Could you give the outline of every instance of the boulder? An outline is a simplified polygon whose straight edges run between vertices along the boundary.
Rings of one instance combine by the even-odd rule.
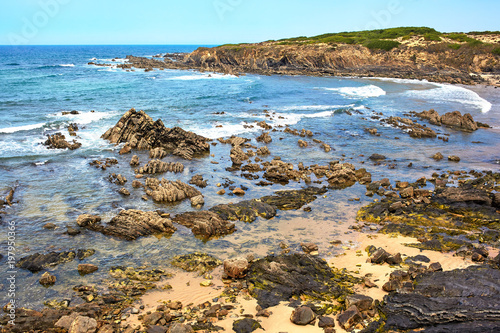
[[[113,143],[128,143],[132,149],[145,150],[149,150],[160,147],[168,151],[172,151],[174,155],[180,156],[187,159],[192,159],[193,155],[208,153],[210,148],[209,144],[207,143],[208,139],[194,133],[186,131],[178,127],[170,128],[165,127],[161,120],[154,120],[143,111],[138,112],[134,109],[130,109],[122,117],[115,126],[107,130],[101,137]]]
[[[249,318],[242,318],[244,319],[239,319],[233,322],[233,326],[232,327],[234,332],[239,333],[250,333],[260,328],[262,328],[259,322],[253,319]]]
[[[234,258],[232,259],[226,259],[224,262],[224,271],[229,277],[234,278],[242,278],[246,276],[247,271],[249,267],[249,263],[247,259],[243,258]]]
[[[201,188],[205,188],[207,185],[207,180],[205,180],[204,181],[203,176],[199,175],[194,175],[189,182],[189,184],[192,184],[197,186]]]
[[[71,324],[70,329],[69,327],[68,333],[92,333],[96,332],[97,328],[97,321],[94,319],[89,317],[83,316],[77,316]]]
[[[176,215],[173,219],[174,222],[190,228],[194,234],[206,239],[223,236],[231,233],[235,231],[235,225],[218,214],[211,211],[200,211],[196,212],[188,212]]]
[[[239,220],[245,222],[251,222],[255,221],[258,216],[268,219],[273,218],[276,214],[276,209],[271,205],[265,202],[262,199],[260,200],[253,199],[253,200],[242,201],[238,203],[234,204],[223,204],[212,207],[210,211],[215,213],[219,215],[222,219],[227,220]]]
[[[52,275],[48,272],[44,272],[41,277],[39,281],[40,284],[46,286],[54,285],[56,281],[56,276]]]
[[[162,178],[161,180],[154,178],[147,178],[145,183],[146,189],[147,187],[146,194],[151,197],[152,197],[155,202],[174,202],[181,201],[187,198],[191,198],[196,196],[201,195],[201,192],[193,187],[180,181],[181,180],[172,181]]]
[[[315,314],[310,307],[306,306],[302,306],[297,308],[292,312],[290,319],[291,322],[297,325],[301,325],[302,326],[307,325],[316,319],[316,315]]]
[[[284,210],[299,209],[313,201],[316,200],[318,195],[321,195],[327,192],[327,188],[308,187],[300,190],[288,190],[276,191],[274,195],[270,196],[265,196],[259,199],[260,201],[268,204],[275,207],[280,210]]]
[[[48,136],[47,140],[43,143],[49,149],[65,149],[74,150],[81,147],[82,144],[77,142],[74,140],[71,142],[66,141],[65,136],[60,133],[57,133],[52,135],[48,135]]]
[[[30,271],[33,273],[40,271],[46,268],[55,266],[61,263],[72,261],[76,256],[75,251],[66,251],[62,252],[51,252],[44,254],[37,253],[21,258],[16,264],[16,266]]]
[[[444,114],[441,118],[441,123],[446,126],[453,127],[466,131],[474,131],[478,129],[476,122],[473,119],[471,115],[467,113],[462,116],[459,111],[455,111]]]
[[[78,272],[82,275],[84,275],[92,273],[98,270],[98,268],[96,265],[90,264],[79,264],[78,267]]]
[[[334,318],[329,317],[325,316],[320,316],[319,319],[318,326],[321,328],[331,328],[335,327],[335,322]]]
[[[342,328],[348,331],[359,323],[363,320],[362,314],[361,314],[358,309],[355,305],[351,305],[347,310],[338,315],[337,319],[339,323]]]
[[[317,252],[318,250],[318,245],[314,243],[301,243],[300,245],[302,249],[305,253],[309,254],[313,252]]]
[[[89,225],[98,224],[100,221],[101,223],[101,218],[99,216],[95,215],[86,214],[82,214],[78,216],[76,223],[81,227],[86,227]]]
[[[441,160],[443,159],[443,155],[439,152],[438,152],[432,156],[433,159],[437,161]]]
[[[353,294],[355,295],[348,295],[346,298],[346,307],[348,308],[352,306],[356,306],[359,311],[364,311],[372,308],[373,302],[373,298],[370,297],[365,295],[357,294]]]
[[[191,206],[195,207],[199,207],[203,206],[205,202],[204,199],[203,195],[199,195],[194,197],[193,196],[190,200],[191,202]]]
[[[259,142],[264,142],[266,144],[270,144],[268,143],[272,142],[272,138],[270,137],[269,132],[263,132],[260,136],[255,139]]]
[[[385,160],[386,158],[385,156],[380,154],[375,153],[373,154],[368,158],[371,160],[376,161]]]

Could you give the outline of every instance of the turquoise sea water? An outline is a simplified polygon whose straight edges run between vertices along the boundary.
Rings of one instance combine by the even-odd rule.
[[[365,187],[358,185],[342,191],[333,191],[311,204],[312,212],[281,212],[273,221],[259,220],[251,224],[237,223],[237,232],[221,239],[203,242],[193,237],[188,229],[181,227],[171,238],[146,237],[133,242],[122,241],[87,231],[73,237],[65,234],[66,225],[73,225],[78,215],[84,213],[100,214],[105,221],[125,207],[146,210],[160,209],[172,214],[192,210],[188,201],[173,206],[141,201],[142,191],[130,189],[134,174],[128,163],[130,155],[118,156],[119,149],[99,137],[131,107],[144,110],[155,119],[161,118],[167,127],[178,126],[213,139],[234,134],[252,139],[252,144],[260,146],[254,139],[262,132],[258,127],[247,128],[255,122],[265,120],[271,125],[313,130],[315,138],[330,144],[334,149],[327,154],[309,138],[309,148],[298,148],[297,137],[281,132],[272,132],[273,142],[268,145],[273,155],[291,163],[326,164],[332,160],[344,159],[371,172],[374,180],[384,178],[412,181],[440,170],[499,169],[500,151],[500,92],[494,88],[468,87],[404,80],[290,76],[226,75],[173,70],[145,72],[141,70],[126,72],[116,68],[87,65],[89,61],[114,64],[123,62],[126,55],[151,56],[160,53],[193,51],[197,46],[54,46],[0,47],[0,197],[11,187],[16,186],[15,205],[6,208],[0,226],[0,248],[5,257],[7,249],[7,221],[14,221],[17,227],[16,254],[17,259],[32,253],[93,247],[98,252],[86,261],[100,266],[98,273],[81,278],[76,271],[77,261],[61,265],[51,270],[59,279],[53,288],[44,288],[37,283],[41,273],[18,272],[19,289],[17,295],[22,306],[39,307],[45,299],[71,297],[70,285],[94,283],[107,276],[106,268],[115,265],[136,265],[145,264],[167,266],[171,256],[196,251],[206,251],[221,258],[250,253],[264,254],[279,250],[278,244],[284,240],[296,248],[301,241],[312,241],[320,244],[320,254],[326,258],[336,252],[327,248],[328,241],[340,236],[348,240],[342,227],[353,221],[357,208],[373,199],[364,196]],[[205,197],[206,207],[243,199],[230,196],[218,196],[216,184],[228,179],[249,188],[244,199],[257,198],[285,188],[279,184],[263,188],[240,176],[240,172],[228,172],[230,147],[219,144],[210,148],[213,156],[183,162],[187,168],[182,175],[166,174],[161,176],[186,182],[197,172],[209,180],[209,186],[201,190]],[[409,111],[423,111],[431,108],[442,114],[455,110],[471,114],[476,120],[490,124],[493,128],[467,133],[432,126],[437,132],[449,135],[449,142],[433,139],[413,139],[399,130],[382,125],[376,117],[401,116]],[[69,123],[77,123],[80,128],[77,139],[83,146],[75,151],[49,150],[41,144],[48,134],[60,131],[67,134],[66,128]],[[126,186],[133,194],[125,199],[116,192],[120,187],[106,180],[110,173],[121,173],[129,180]],[[103,172],[88,165],[91,159],[117,157],[119,165]],[[444,155],[458,155],[463,159],[458,165],[447,161],[436,162],[428,157],[439,151]],[[366,159],[374,152],[388,156],[387,164],[374,165]],[[375,137],[366,132],[366,128],[377,128],[381,136]],[[48,222],[56,224],[58,229],[46,230],[41,227]],[[62,111],[78,110],[79,114],[62,116]],[[304,183],[291,183],[286,188],[301,188]],[[0,270],[0,284],[5,284],[6,275]],[[147,161],[147,153],[139,153],[142,162]],[[272,117],[267,117],[263,110],[269,110]],[[4,256],[0,265],[7,263]],[[359,197],[360,201],[347,201]]]

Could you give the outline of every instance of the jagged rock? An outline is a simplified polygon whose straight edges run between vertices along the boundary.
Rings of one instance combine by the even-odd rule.
[[[261,156],[265,156],[270,154],[270,152],[267,146],[262,146],[264,147],[259,147],[256,152],[257,155]]]
[[[364,311],[369,309],[372,308],[373,302],[373,298],[370,297],[365,295],[357,294],[353,294],[355,295],[348,295],[346,298],[346,307],[348,308],[352,306],[356,306],[359,311]]]
[[[81,147],[82,144],[74,140],[70,143],[71,142],[66,141],[65,136],[60,133],[56,133],[52,135],[48,135],[48,136],[47,140],[43,143],[49,149],[65,149],[74,150]]]
[[[164,148],[160,147],[158,147],[151,150],[150,149],[149,157],[152,159],[160,159],[164,158],[167,154],[167,153]]]
[[[208,211],[200,211],[198,212],[188,212],[177,215],[173,218],[173,221],[189,228],[192,230],[193,234],[206,238],[210,238],[229,234],[235,231],[235,225],[214,212]]]
[[[320,316],[318,326],[321,328],[331,328],[335,327],[335,321],[333,318],[324,316]]]
[[[413,292],[395,293],[385,296],[381,310],[387,320],[383,329],[401,331],[422,329],[426,331],[439,332],[492,332],[500,328],[500,270],[477,266],[473,266],[468,268],[449,271],[442,271],[426,273],[417,277],[414,283]]]
[[[435,154],[431,157],[435,160],[438,161],[443,159],[443,155],[439,152]]]
[[[302,306],[297,308],[292,312],[290,319],[291,322],[297,325],[301,325],[302,326],[307,325],[316,319],[316,315],[315,314],[310,307],[306,306]]]
[[[441,123],[444,125],[461,129],[467,131],[474,131],[478,129],[477,125],[470,114],[464,114],[463,117],[459,111],[452,111],[454,112],[447,113],[441,117]]]
[[[230,154],[231,161],[236,165],[240,165],[246,160],[249,158],[247,154],[238,146],[236,146],[231,149]]]
[[[298,140],[298,143],[299,147],[305,148],[303,147],[308,147],[308,146],[307,142],[302,140]]]
[[[56,276],[52,275],[48,272],[44,272],[39,281],[40,284],[46,286],[54,285],[56,281]]]
[[[99,221],[93,222],[89,222],[82,226],[94,231],[100,232],[106,235],[112,236],[128,240],[133,240],[142,236],[146,236],[154,234],[172,234],[176,229],[173,225],[170,219],[161,217],[157,212],[144,212],[144,211],[129,209],[131,210],[123,210],[116,216],[112,218],[110,222],[103,226]]]
[[[78,313],[76,312],[74,312],[69,315],[65,315],[60,318],[54,325],[54,327],[62,328],[68,331],[71,325],[71,324],[78,315]]]
[[[259,216],[268,219],[274,217],[276,214],[276,209],[271,205],[261,200],[254,200],[243,201],[235,204],[223,204],[212,207],[210,211],[215,213],[219,215],[222,219],[229,220],[239,220],[245,222],[253,222]]]
[[[181,201],[187,198],[191,198],[200,195],[202,193],[193,187],[182,182],[178,180],[174,181],[167,180],[163,178],[159,180],[155,178],[147,178],[145,184],[149,190],[145,191],[148,196],[152,197],[155,202],[172,202]]]
[[[102,219],[98,216],[96,215],[84,214],[80,214],[75,222],[81,227],[85,227],[90,224],[96,224],[100,222],[101,220]]]
[[[123,195],[126,196],[130,196],[131,193],[125,188],[121,188],[118,192]]]
[[[61,263],[72,261],[76,256],[75,251],[66,251],[62,252],[49,252],[48,254],[44,254],[36,253],[22,258],[16,263],[16,267],[18,267],[29,270],[33,273],[40,271],[46,268],[55,266]]]
[[[129,164],[132,166],[138,166],[140,162],[139,161],[139,157],[137,155],[133,155]]]
[[[449,204],[468,203],[472,204],[476,204],[488,206],[492,206],[492,199],[488,192],[483,190],[467,186],[462,186],[460,187],[447,187],[435,194],[434,199],[440,203]]]
[[[441,118],[438,113],[433,109],[429,109],[431,110],[421,112],[416,114],[420,118],[429,120],[430,123],[436,125],[441,125]]]
[[[164,148],[167,151],[173,151],[173,154],[185,158],[190,159],[196,154],[208,153],[210,148],[207,139],[194,133],[186,131],[178,127],[171,128],[166,128],[161,120],[155,121],[143,111],[138,112],[134,109],[130,109],[122,117],[115,126],[111,128],[101,137],[115,144],[126,142],[130,144],[131,148],[141,150],[149,150],[160,147]]]
[[[385,262],[386,260],[390,255],[388,252],[383,249],[384,248],[379,247],[370,257],[371,263],[377,264],[381,264]]]
[[[272,140],[271,135],[270,137],[269,132],[263,132],[260,136],[255,139],[259,142],[265,142],[263,143],[268,144],[273,141]]]
[[[268,130],[272,129],[272,126],[268,124],[263,120],[263,121],[257,123],[257,127],[258,126],[266,130]]]
[[[90,264],[79,264],[78,267],[78,272],[82,275],[84,275],[92,273],[98,270],[98,268],[96,265]]]
[[[318,250],[318,245],[314,243],[301,243],[300,245],[304,252],[308,254],[312,253],[313,252],[317,252]]]
[[[332,168],[331,173],[328,174],[328,181],[331,188],[337,189],[341,189],[349,187],[355,184],[358,179],[356,173],[354,166],[349,163],[340,164],[335,164]]]
[[[325,143],[321,144],[321,149],[322,147],[324,151],[328,153],[329,152],[331,151],[331,146]]]
[[[259,322],[253,319],[249,318],[242,318],[244,319],[239,319],[233,322],[233,326],[232,327],[234,332],[239,333],[250,333],[260,328],[262,328]]]
[[[452,156],[448,156],[448,160],[454,162],[460,162],[460,158],[458,156],[450,155]]]
[[[68,333],[92,333],[96,332],[97,326],[97,321],[94,319],[89,317],[83,316],[77,316],[73,321],[68,331]]]
[[[203,195],[200,195],[193,197],[189,200],[191,201],[191,206],[196,207],[200,207],[204,205],[204,199]]]
[[[224,271],[229,277],[234,278],[241,278],[245,277],[249,267],[249,263],[247,259],[243,258],[235,258],[231,259],[226,259],[224,262]]]
[[[353,305],[346,310],[339,315],[338,315],[337,319],[341,327],[348,331],[358,323],[362,321],[364,319],[363,318],[357,307]]]
[[[260,200],[281,210],[300,209],[305,205],[317,199],[317,195],[321,195],[327,192],[326,188],[309,187],[304,189],[298,190],[287,190],[279,191],[275,192],[275,195],[262,197]]]
[[[165,162],[158,160],[151,160],[145,165],[137,170],[138,174],[155,174],[168,172],[181,173],[184,171],[184,164],[177,162]]]
[[[323,259],[313,256],[298,253],[290,255],[268,256],[251,263],[246,279],[249,287],[250,294],[258,300],[258,304],[263,308],[277,305],[282,301],[287,301],[293,296],[297,296],[306,295],[311,298],[316,299],[323,299],[327,297],[337,298],[349,294],[346,283],[353,283],[355,279],[338,271],[333,271]]]
[[[194,175],[189,182],[189,184],[192,184],[197,186],[201,188],[205,188],[207,185],[207,180],[205,180],[204,181],[203,176],[199,175]]]
[[[124,185],[127,181],[127,179],[123,176],[121,174],[117,174],[113,173],[108,177],[108,180],[112,183],[119,185]]]
[[[175,256],[171,262],[172,265],[180,268],[186,271],[191,272],[198,272],[201,276],[207,272],[211,271],[223,263],[218,259],[205,253],[194,252],[196,253]]]
[[[139,188],[143,187],[143,185],[140,181],[136,180],[135,179],[132,183],[132,187],[135,188]]]

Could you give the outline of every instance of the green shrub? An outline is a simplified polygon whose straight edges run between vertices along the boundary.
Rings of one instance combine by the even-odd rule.
[[[399,42],[390,40],[373,40],[369,41],[364,44],[368,49],[372,50],[379,49],[387,51],[393,50],[391,49],[396,48],[401,44]]]
[[[442,40],[440,36],[436,34],[432,33],[426,33],[428,34],[424,34],[424,39],[427,41],[440,41]]]
[[[480,46],[484,44],[482,41],[476,39],[472,39],[466,43],[471,47],[475,47]]]
[[[460,44],[454,43],[456,44],[449,44],[448,47],[452,49],[456,50],[460,49],[462,45]]]
[[[500,56],[500,47],[496,47],[498,48],[494,48],[492,51],[493,54],[496,55]]]

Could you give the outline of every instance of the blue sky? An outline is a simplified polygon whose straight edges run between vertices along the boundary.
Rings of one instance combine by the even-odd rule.
[[[0,45],[19,44],[216,44],[243,42],[256,42],[304,35],[308,36],[331,32],[350,31],[405,26],[428,26],[444,32],[467,31],[500,30],[498,15],[500,11],[500,1],[492,0],[306,0],[184,0],[180,1],[158,0],[119,0],[19,0],[11,1],[3,0],[0,6]]]

